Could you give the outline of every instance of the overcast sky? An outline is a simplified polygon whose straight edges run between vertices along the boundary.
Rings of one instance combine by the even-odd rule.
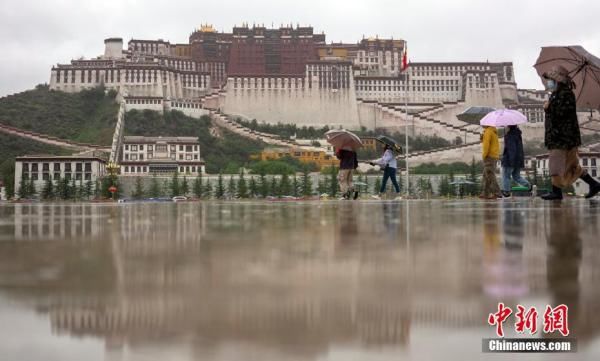
[[[0,56],[0,96],[32,88],[37,84],[49,81],[50,69],[53,64],[69,62],[72,58],[97,56],[103,53],[103,40],[108,37],[122,37],[126,43],[130,38],[154,39],[161,38],[173,42],[187,43],[190,32],[204,22],[212,24],[219,30],[230,32],[233,26],[244,22],[278,26],[283,23],[312,25],[316,32],[325,31],[328,42],[355,42],[365,36],[372,36],[402,38],[408,41],[410,61],[514,61],[518,86],[522,88],[540,88],[541,84],[532,67],[541,46],[580,44],[593,54],[600,55],[600,1],[594,0],[504,0],[500,1],[474,0],[306,0],[299,1],[273,0],[160,1],[156,0],[36,0],[0,0],[0,31],[4,50]]]

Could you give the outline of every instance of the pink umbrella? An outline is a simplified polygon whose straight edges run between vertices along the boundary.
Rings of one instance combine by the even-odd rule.
[[[525,115],[518,111],[510,109],[499,109],[489,113],[480,120],[480,125],[484,126],[501,127],[505,127],[509,126],[522,124],[527,122],[527,118]]]

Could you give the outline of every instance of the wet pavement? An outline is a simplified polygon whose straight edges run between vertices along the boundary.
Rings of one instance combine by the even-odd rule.
[[[0,204],[0,359],[5,360],[342,360],[600,360],[600,202],[569,199],[559,204],[517,199],[497,202],[464,201],[356,202],[269,202],[94,204]],[[488,314],[497,311],[497,304],[537,306],[541,314],[546,305],[568,304],[571,336],[578,340],[579,352],[572,354],[482,354],[482,338],[495,337],[495,329],[487,324]],[[507,337],[514,336],[513,323],[506,323]],[[540,331],[533,337],[547,337]]]

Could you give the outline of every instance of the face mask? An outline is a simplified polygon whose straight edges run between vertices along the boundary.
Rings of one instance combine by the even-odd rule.
[[[554,80],[550,79],[548,79],[547,82],[547,86],[548,90],[550,90],[552,91],[556,89],[556,82]]]

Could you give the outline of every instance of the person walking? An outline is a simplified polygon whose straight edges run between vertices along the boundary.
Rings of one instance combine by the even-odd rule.
[[[500,195],[500,188],[497,181],[495,173],[499,156],[499,141],[496,128],[491,126],[484,126],[484,132],[481,137],[482,149],[482,155],[484,166],[482,180],[482,192],[479,198],[486,199],[497,199]]]
[[[524,160],[524,152],[523,148],[522,135],[521,131],[517,125],[513,125],[508,127],[507,131],[504,137],[504,149],[501,161],[502,171],[502,197],[511,197],[511,178],[518,184],[529,189],[531,193],[532,188],[529,182],[521,176],[521,169],[525,167]]]
[[[340,161],[340,168],[338,174],[338,180],[343,199],[350,199],[350,198],[354,192],[353,198],[355,199],[358,198],[358,191],[355,191],[352,182],[353,172],[358,166],[358,161],[356,152],[352,150],[342,149],[338,149],[336,152],[336,156]]]
[[[397,194],[397,198],[395,199],[400,199],[400,188],[397,181],[396,177],[397,169],[397,162],[393,153],[391,146],[386,144],[384,148],[384,153],[381,158],[379,158],[369,163],[372,165],[378,165],[384,169],[383,179],[380,190],[379,195],[372,196],[373,198],[380,199],[385,192],[388,179],[390,179],[395,190]]]
[[[578,148],[582,144],[576,109],[576,99],[573,90],[574,85],[565,68],[561,66],[556,66],[543,75],[548,90],[552,92],[548,101],[544,103],[545,115],[545,132],[544,143],[549,152],[549,172],[552,182],[552,191],[541,197],[546,200],[559,200],[563,199],[562,189],[571,185],[576,179],[580,178],[589,185],[589,192],[585,197],[590,198],[600,192],[600,184],[594,179],[579,165]]]

